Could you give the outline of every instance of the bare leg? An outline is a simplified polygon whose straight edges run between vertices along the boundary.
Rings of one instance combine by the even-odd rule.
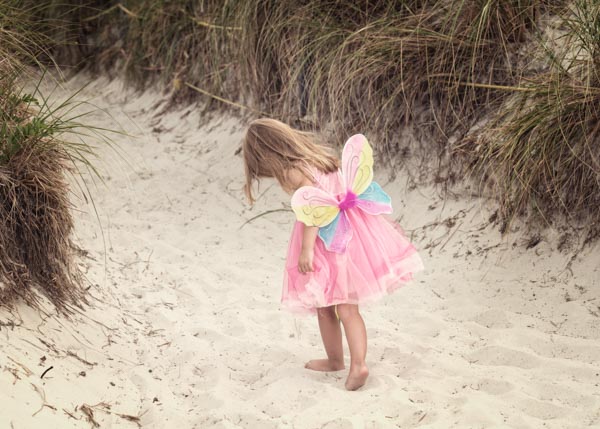
[[[364,385],[369,374],[365,361],[367,348],[367,336],[364,322],[358,310],[358,306],[350,304],[340,304],[338,307],[338,314],[343,324],[351,356],[351,362],[349,374],[345,384],[346,390],[355,390]]]
[[[343,357],[342,334],[340,324],[335,313],[334,307],[325,307],[317,309],[319,326],[326,353],[328,358],[326,359],[318,359],[310,361],[304,366],[309,369],[319,371],[336,371],[345,369]]]

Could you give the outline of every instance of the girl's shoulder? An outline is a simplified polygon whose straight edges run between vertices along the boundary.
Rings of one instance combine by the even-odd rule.
[[[286,176],[291,186],[295,189],[304,186],[315,186],[319,183],[319,179],[326,174],[314,166],[306,162],[290,167],[286,172]]]
[[[340,192],[341,186],[341,173],[339,169],[332,171],[324,171],[315,166],[311,167],[311,171],[313,178],[313,186],[320,188],[329,192]]]
[[[304,168],[298,167],[293,167],[287,170],[286,175],[290,183],[294,189],[296,189],[302,186],[308,185],[312,185],[312,177],[308,177],[307,178],[307,173]],[[309,171],[310,175],[312,176],[312,171]]]
[[[317,180],[318,178],[328,176],[332,174],[337,174],[339,170],[337,169],[331,171],[327,171],[323,169],[318,166],[308,163],[306,163],[306,168],[308,172],[309,172],[313,179]]]

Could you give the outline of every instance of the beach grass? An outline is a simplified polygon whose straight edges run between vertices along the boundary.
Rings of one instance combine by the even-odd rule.
[[[547,68],[532,75],[521,83],[519,91],[513,91],[509,98],[477,134],[464,140],[461,150],[474,161],[469,167],[476,177],[483,178],[482,184],[491,190],[500,202],[501,213],[509,220],[522,213],[532,213],[543,219],[546,224],[551,224],[555,213],[560,213],[572,221],[581,221],[583,216],[591,214],[594,223],[598,222],[597,208],[600,203],[600,61],[600,5],[578,0],[563,16],[560,23],[563,30],[557,47],[541,51],[547,56]]]
[[[136,89],[159,84],[174,102],[200,101],[205,111],[218,110],[278,118],[300,128],[323,131],[338,146],[354,132],[366,132],[381,158],[394,164],[408,153],[440,167],[435,182],[468,176],[486,192],[491,189],[505,216],[534,211],[550,222],[554,217],[583,216],[598,222],[600,215],[590,207],[600,196],[594,122],[598,121],[596,90],[598,29],[597,2],[590,0],[459,0],[290,1],[160,1],[138,0],[107,2],[80,0],[19,1],[25,10],[34,10],[36,19],[52,28],[41,32],[52,41],[46,44],[63,67],[121,76]],[[418,140],[407,148],[401,135],[408,129]]]
[[[63,101],[50,100],[39,87],[45,81],[57,81],[47,76],[46,71],[51,67],[56,77],[55,63],[51,52],[56,46],[49,35],[40,30],[40,22],[31,19],[40,8],[24,8],[15,1],[0,1],[0,305],[11,306],[20,300],[37,307],[41,292],[62,312],[67,314],[76,306],[85,302],[83,279],[75,259],[77,249],[72,240],[73,223],[71,197],[73,192],[69,175],[80,179],[82,169],[95,174],[93,143],[108,142],[103,130],[84,124],[86,112],[94,111],[93,107],[76,100],[76,94]]]

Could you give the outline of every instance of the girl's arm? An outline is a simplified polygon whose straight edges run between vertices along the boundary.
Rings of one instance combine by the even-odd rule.
[[[302,249],[299,257],[298,266],[300,272],[302,273],[313,272],[313,264],[314,246],[318,233],[320,227],[313,226],[307,226],[302,223],[303,230]]]
[[[298,268],[301,273],[313,272],[313,265],[314,245],[320,228],[315,226],[307,226],[302,224],[303,231],[302,238],[302,247],[298,262]],[[298,170],[293,169],[288,172],[288,176],[295,190],[303,186],[309,186],[314,184]]]

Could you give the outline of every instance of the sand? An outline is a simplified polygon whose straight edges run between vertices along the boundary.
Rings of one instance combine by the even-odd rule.
[[[345,373],[315,373],[302,368],[307,360],[324,356],[315,318],[289,315],[279,304],[284,258],[293,220],[288,196],[270,182],[264,182],[257,206],[249,209],[242,197],[243,173],[241,156],[235,154],[244,131],[242,119],[218,115],[200,127],[201,107],[189,106],[164,112],[165,98],[157,92],[132,93],[119,81],[93,80],[79,96],[108,111],[92,113],[86,121],[111,128],[119,126],[132,135],[114,135],[122,155],[107,147],[100,148],[98,164],[105,181],[87,179],[98,212],[75,192],[77,243],[89,253],[79,261],[90,285],[91,305],[69,320],[57,316],[48,304],[45,314],[20,305],[12,314],[1,311],[0,428],[280,428],[571,428],[600,427],[600,244],[585,244],[568,229],[542,229],[538,245],[526,248],[533,234],[515,222],[503,237],[491,219],[494,203],[470,196],[444,195],[431,186],[415,185],[407,173],[400,170],[393,181],[385,169],[376,170],[376,178],[394,200],[395,214],[422,254],[427,269],[411,284],[375,305],[363,309],[369,336],[368,362],[372,376],[359,392],[344,391]],[[81,86],[88,78],[79,75],[52,96],[60,99]],[[269,210],[274,212],[247,221]]]

